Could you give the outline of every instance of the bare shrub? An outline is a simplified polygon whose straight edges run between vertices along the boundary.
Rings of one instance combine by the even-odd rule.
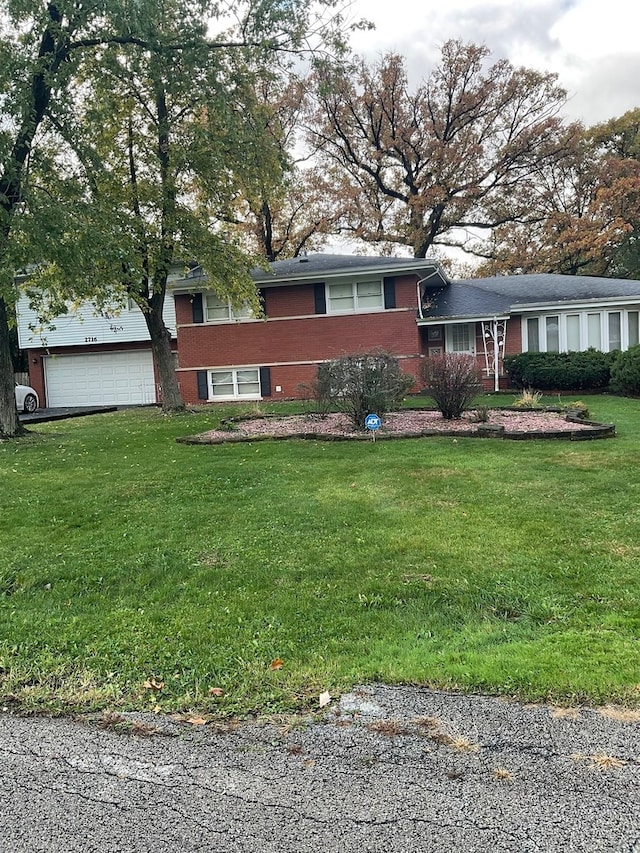
[[[421,373],[427,395],[433,399],[443,418],[448,420],[459,419],[475,397],[482,391],[482,379],[474,357],[456,353],[446,353],[441,356],[430,358],[423,363]]]
[[[383,350],[375,350],[361,354],[347,355],[319,365],[316,383],[323,393],[329,397],[334,408],[348,415],[355,429],[364,429],[364,421],[368,414],[375,413],[382,418],[392,408],[398,405],[415,381],[413,376],[403,373],[396,357]]]

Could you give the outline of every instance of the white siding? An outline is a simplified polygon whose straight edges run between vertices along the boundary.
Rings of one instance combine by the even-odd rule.
[[[59,316],[54,322],[55,328],[33,332],[33,328],[38,329],[38,320],[36,312],[29,307],[28,298],[21,296],[17,305],[19,347],[23,349],[46,347],[74,346],[91,347],[98,345],[150,340],[144,318],[137,305],[130,310],[126,307],[116,308],[99,315],[92,303],[84,303],[68,314]],[[167,294],[163,315],[166,326],[175,338],[176,332],[175,302],[172,295]]]

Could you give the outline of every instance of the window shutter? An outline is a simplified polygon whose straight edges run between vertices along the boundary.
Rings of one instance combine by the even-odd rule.
[[[204,323],[203,301],[203,297],[202,293],[195,293],[192,298],[192,319],[193,323]]]
[[[315,314],[327,314],[325,287],[324,283],[318,283],[314,285]]]
[[[395,278],[391,277],[384,277],[384,309],[392,309],[396,307]]]
[[[270,367],[261,367],[259,371],[260,380],[261,394],[263,397],[267,397],[271,396],[271,386]]]
[[[209,395],[208,394],[208,390],[207,371],[203,370],[198,370],[197,374],[198,400],[207,400]]]

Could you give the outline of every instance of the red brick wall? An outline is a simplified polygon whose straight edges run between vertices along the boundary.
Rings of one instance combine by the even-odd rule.
[[[331,315],[315,313],[313,284],[266,288],[265,297],[267,320],[226,324],[193,324],[192,299],[189,295],[176,295],[176,314],[178,327],[180,381],[185,402],[197,402],[196,370],[216,367],[250,365],[271,367],[272,397],[301,397],[300,384],[312,381],[316,374],[316,363],[346,354],[365,351],[377,347],[386,349],[403,359],[403,369],[417,376],[420,350],[419,335],[416,323],[416,298],[415,277],[396,278],[396,309],[362,314]]]

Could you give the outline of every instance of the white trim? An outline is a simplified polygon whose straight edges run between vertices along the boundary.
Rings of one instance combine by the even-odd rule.
[[[453,353],[466,354],[476,356],[476,326],[475,322],[462,322],[464,323],[448,324],[445,330],[445,351],[448,353]],[[453,349],[453,328],[455,325],[465,327],[467,327],[470,345],[471,349],[466,350]]]
[[[606,352],[610,351],[609,324],[609,315],[614,314],[620,314],[620,348],[625,351],[629,346],[629,314],[638,314],[640,310],[640,305],[636,306],[625,303],[627,307],[609,302],[606,306],[591,306],[580,311],[573,307],[563,311],[556,309],[545,312],[523,314],[521,318],[521,339],[523,352],[535,351],[548,352],[547,345],[547,319],[551,317],[558,317],[559,352],[568,352],[567,318],[571,316],[579,316],[580,351],[584,351],[595,345],[589,341],[589,317],[598,314],[600,342],[596,349]],[[538,319],[539,350],[529,350],[528,320]]]
[[[257,367],[244,367],[222,368],[217,367],[212,369],[207,369],[207,378],[208,400],[214,402],[219,401],[242,400],[258,400],[262,399],[260,379],[260,369]],[[238,373],[244,371],[255,371],[258,391],[247,394],[241,394],[239,390]],[[217,395],[212,392],[214,388],[213,375],[217,373],[231,373],[231,383],[225,383],[233,386],[233,394]]]
[[[237,364],[198,366],[182,367],[176,368],[176,372],[183,373],[190,373],[201,370],[210,371],[240,369],[250,369],[264,367],[284,367],[297,366],[316,365],[325,363],[333,358],[339,356],[332,356],[322,359],[278,362],[274,361],[262,362],[254,364],[245,364],[241,365]],[[418,352],[414,354],[394,355],[398,360],[417,359],[422,358]]]
[[[385,310],[384,305],[384,286],[383,279],[375,276],[370,276],[357,279],[353,278],[333,281],[325,284],[325,295],[326,315],[334,316],[373,313],[383,312]],[[380,304],[372,306],[360,306],[359,300],[367,298],[366,296],[360,297],[358,293],[358,287],[361,285],[369,285],[371,284],[375,285],[379,288]],[[340,287],[350,288],[351,294],[352,307],[346,308],[332,308],[331,288]],[[337,302],[337,297],[333,299]],[[377,298],[377,294],[373,295]]]

